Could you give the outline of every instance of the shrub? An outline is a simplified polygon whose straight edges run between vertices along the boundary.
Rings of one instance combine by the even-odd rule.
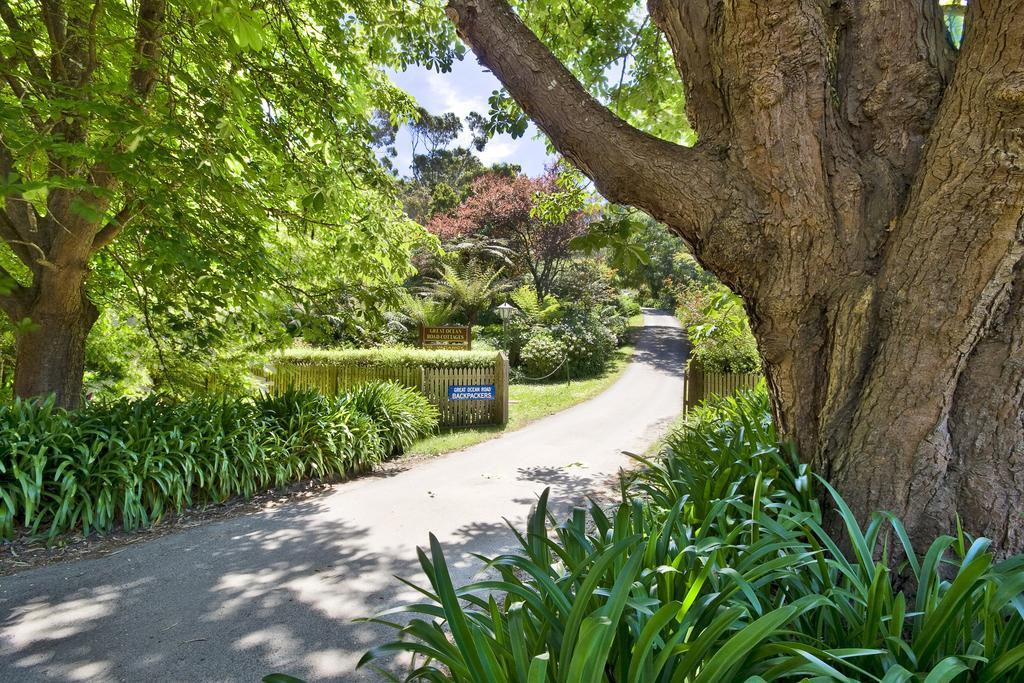
[[[375,621],[399,632],[400,638],[364,655],[361,665],[400,650],[419,658],[405,681],[669,682],[766,681],[1019,681],[1024,673],[1024,555],[996,563],[984,538],[971,542],[962,535],[940,537],[919,557],[896,518],[878,512],[863,529],[837,493],[828,489],[844,531],[833,536],[826,533],[808,469],[776,445],[763,394],[711,403],[698,419],[673,436],[661,457],[652,461],[622,505],[609,512],[594,504],[551,528],[545,491],[520,540],[520,553],[502,555],[487,562],[498,576],[462,586],[453,585],[442,548],[434,536],[419,558],[430,585],[423,601],[384,612]],[[889,560],[898,551],[908,558],[897,570],[909,578],[912,594],[896,588]]]
[[[566,359],[566,350],[563,344],[544,331],[536,332],[523,348],[521,355],[522,366],[525,373],[532,378],[536,379],[545,378],[552,374]]]
[[[394,383],[375,381],[357,387],[347,395],[347,405],[368,416],[379,428],[385,453],[389,456],[397,455],[405,451],[418,439],[434,430],[438,422],[438,411],[421,392]]]
[[[694,344],[690,354],[690,361],[708,372],[729,373],[749,373],[760,372],[761,360],[754,338],[748,335],[716,335]]]
[[[642,311],[640,303],[635,299],[635,292],[623,291],[617,295],[615,306],[620,315],[629,318],[641,314]]]
[[[279,487],[304,478],[334,478],[365,471],[436,426],[436,411],[421,397],[395,385],[378,385],[352,397],[328,398],[312,392],[290,391],[277,395],[243,399],[207,398],[179,402],[157,397],[92,404],[73,412],[56,409],[52,402],[18,400],[0,407],[0,440],[6,451],[0,462],[0,538],[16,533],[56,535],[79,527],[85,533],[110,530],[118,521],[129,529],[155,524],[169,509],[178,510],[197,503],[222,501],[234,495],[250,496],[269,487]]]
[[[576,377],[596,375],[603,371],[615,350],[617,345],[617,339],[615,333],[609,329],[593,311],[580,308],[571,308],[566,310],[560,321],[551,328],[551,335],[562,344],[569,359],[570,371]]]
[[[605,262],[595,259],[587,258],[574,261],[561,270],[552,288],[552,293],[562,300],[586,308],[601,306],[614,305],[616,300],[615,273]]]
[[[681,301],[677,314],[690,339],[692,347],[689,361],[710,372],[739,373],[757,372],[760,368],[760,358],[741,299],[722,284],[716,286],[688,288],[681,293]]]

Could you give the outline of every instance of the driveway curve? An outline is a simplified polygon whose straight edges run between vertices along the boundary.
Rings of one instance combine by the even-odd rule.
[[[202,526],[127,547],[103,558],[49,566],[0,579],[0,681],[256,681],[269,672],[282,671],[314,681],[374,681],[373,673],[353,671],[356,660],[383,635],[377,626],[352,622],[412,596],[392,576],[420,577],[414,549],[433,531],[445,546],[456,580],[467,581],[479,566],[469,553],[492,555],[515,547],[503,517],[521,526],[541,489],[551,487],[552,502],[562,510],[608,490],[619,468],[627,464],[622,450],[643,452],[663,434],[682,408],[685,340],[673,316],[647,310],[632,362],[612,388],[592,400],[485,443],[396,472],[339,484],[325,494],[262,512]]]

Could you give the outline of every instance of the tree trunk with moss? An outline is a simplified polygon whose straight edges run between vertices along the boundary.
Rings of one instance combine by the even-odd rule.
[[[701,141],[688,149],[636,131],[595,100],[501,0],[451,0],[448,12],[466,41],[561,151],[611,200],[643,208],[689,242],[700,262],[744,297],[760,349],[780,433],[838,489],[862,520],[874,509],[898,513],[916,541],[951,531],[958,515],[969,532],[991,538],[1002,553],[1024,550],[1024,56],[1024,0],[974,0],[968,5],[964,43],[958,52],[949,42],[938,3],[926,0],[891,3],[863,1],[758,3],[745,0],[650,0],[650,15],[668,40],[686,89],[687,113]]]

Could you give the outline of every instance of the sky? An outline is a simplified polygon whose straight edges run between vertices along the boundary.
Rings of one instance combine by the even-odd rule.
[[[454,64],[452,72],[442,74],[415,66],[404,72],[392,73],[392,79],[397,85],[415,97],[420,105],[435,115],[451,112],[463,119],[473,110],[485,116],[489,110],[488,99],[493,91],[500,88],[500,82],[471,55]],[[497,163],[512,163],[520,165],[526,175],[539,176],[553,159],[547,156],[544,142],[537,138],[537,130],[531,122],[528,132],[517,140],[504,133],[493,137],[482,152],[475,153],[485,165]],[[408,175],[411,159],[411,139],[407,129],[403,128],[397,136],[396,145],[398,156],[393,162],[402,175]],[[471,135],[465,130],[459,144],[467,147]]]

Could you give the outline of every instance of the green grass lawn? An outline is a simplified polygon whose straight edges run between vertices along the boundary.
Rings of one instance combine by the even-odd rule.
[[[566,409],[596,396],[611,386],[622,375],[634,350],[632,346],[619,348],[605,373],[597,377],[583,380],[574,380],[567,385],[565,381],[510,385],[509,423],[504,427],[494,426],[445,430],[438,434],[421,440],[411,447],[408,456],[431,456],[465,448],[496,437],[505,432],[519,429],[533,421]]]

